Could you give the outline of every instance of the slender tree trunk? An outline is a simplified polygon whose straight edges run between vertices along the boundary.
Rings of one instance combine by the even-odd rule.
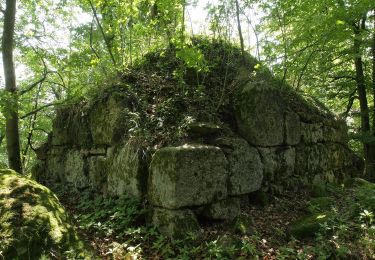
[[[284,52],[283,63],[283,72],[282,83],[286,82],[287,75],[288,71],[287,62],[289,57],[288,56],[288,47],[286,31],[285,18],[285,13],[281,14],[277,3],[276,8],[276,10],[282,37],[283,43]],[[294,81],[293,83],[293,87],[295,87]],[[295,89],[299,90],[298,88]]]
[[[6,8],[4,14],[4,19],[2,43],[2,52],[3,64],[5,79],[5,88],[9,93],[6,106],[6,135],[8,158],[10,168],[18,172],[22,173],[22,165],[20,153],[20,147],[18,123],[18,103],[15,70],[13,58],[14,32],[16,8],[16,0],[6,0]]]
[[[373,11],[373,30],[372,34],[373,38],[372,45],[372,86],[373,104],[373,112],[372,110],[373,115],[372,130],[373,136],[375,136],[375,8]]]
[[[185,0],[183,0],[182,5],[182,17],[181,24],[182,22],[181,29],[181,33],[182,43],[186,42],[185,41],[185,18],[186,8],[186,4]]]
[[[26,146],[22,152],[22,164],[24,169],[28,168],[27,167],[28,160],[29,156],[28,157],[29,150],[30,148],[35,151],[35,150],[32,145],[32,142],[34,131],[38,113],[36,113],[32,115],[29,120],[28,133]],[[42,83],[39,83],[38,89],[35,97],[33,111],[37,110],[39,105],[39,100],[41,91]]]
[[[354,63],[355,67],[356,77],[357,90],[359,99],[361,116],[361,132],[364,134],[368,134],[371,132],[370,121],[370,116],[367,98],[365,79],[362,59],[361,48],[361,33],[364,29],[365,21],[364,17],[360,24],[354,26]],[[373,172],[374,168],[372,164],[373,159],[371,158],[372,148],[365,140],[363,144],[364,148],[364,152],[366,163],[365,173],[366,177],[374,176]]]
[[[238,30],[240,41],[241,49],[243,58],[245,56],[244,43],[244,41],[242,31],[240,17],[240,9],[238,0],[235,0],[236,10],[237,24]]]
[[[372,87],[373,105],[372,118],[373,116],[372,127],[372,137],[375,138],[375,8],[373,11],[374,16],[373,19],[373,28],[372,37],[373,35],[372,44]],[[369,145],[368,150],[369,148],[368,155],[368,160],[366,172],[367,178],[372,181],[375,181],[375,146],[374,141]]]
[[[113,54],[111,44],[111,42],[104,31],[104,30],[98,16],[97,11],[92,1],[90,0],[89,1],[89,3],[93,13],[95,19],[102,36],[108,52],[110,56],[112,62],[114,66],[115,68],[116,66],[116,61]]]
[[[2,144],[3,140],[5,136],[1,134],[0,135],[0,147]]]

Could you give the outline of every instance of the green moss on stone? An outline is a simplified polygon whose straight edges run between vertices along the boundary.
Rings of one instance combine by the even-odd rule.
[[[22,176],[11,170],[1,169],[0,174],[0,250],[2,256],[6,259],[38,259],[43,255],[53,255],[58,258],[67,258],[68,255],[75,258],[82,259],[91,257],[84,245],[78,237],[64,209],[59,202],[56,196],[47,188],[30,179]]]
[[[321,224],[322,224],[328,220],[330,215],[329,212],[324,212],[322,213],[316,214],[309,216],[304,217],[291,224],[290,228],[289,229],[289,233],[296,238],[301,239],[311,237],[313,237],[317,231],[319,231]]]

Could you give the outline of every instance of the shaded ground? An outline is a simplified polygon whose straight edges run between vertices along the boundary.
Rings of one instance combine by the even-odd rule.
[[[155,228],[145,225],[147,214],[144,206],[133,200],[125,198],[116,199],[85,193],[59,192],[61,200],[73,216],[82,235],[92,246],[97,254],[98,258],[105,259],[375,259],[375,219],[373,214],[375,207],[375,185],[357,178],[350,186],[329,186],[321,197],[313,198],[309,192],[301,193],[287,192],[270,200],[266,206],[254,204],[244,200],[241,216],[230,222],[217,222],[201,220],[202,234],[198,237],[190,235],[175,241],[171,241],[157,232]],[[311,219],[312,215],[315,222],[302,222],[301,228],[306,228],[297,239],[292,236],[291,226],[296,226],[296,220]]]
[[[101,259],[122,259],[126,254],[140,257],[144,259],[156,259],[193,257],[221,259],[239,257],[247,258],[251,256],[266,259],[276,259],[275,256],[279,254],[283,247],[290,246],[297,251],[305,244],[297,241],[290,241],[287,231],[289,224],[305,213],[307,194],[297,193],[290,193],[274,199],[270,204],[265,206],[249,204],[243,207],[240,220],[250,220],[245,225],[244,230],[239,230],[233,222],[223,222],[201,221],[203,234],[199,239],[189,238],[180,241],[172,242],[157,233],[154,228],[143,226],[143,220],[139,221],[142,226],[130,228],[128,233],[117,236],[109,233],[94,224],[89,227],[82,220],[82,216],[90,213],[81,208],[77,203],[81,200],[70,193],[66,193],[61,198],[68,211],[76,217],[76,223],[81,233],[93,247]]]

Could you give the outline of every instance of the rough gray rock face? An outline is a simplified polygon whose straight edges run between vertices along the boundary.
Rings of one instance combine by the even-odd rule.
[[[76,150],[70,150],[66,155],[65,164],[64,175],[67,181],[75,186],[75,187],[80,188],[84,188],[88,186],[89,184],[89,180],[85,174],[85,160],[83,156],[80,151]]]
[[[340,144],[335,143],[331,143],[325,144],[319,143],[314,145],[306,146],[298,146],[296,151],[296,172],[300,174],[304,172],[312,174],[316,174],[325,172],[330,171],[337,171],[349,169],[353,163],[353,153],[347,148]]]
[[[302,141],[307,144],[321,142],[324,140],[323,137],[323,124],[321,123],[311,124],[305,123],[301,123],[302,133]]]
[[[127,123],[126,117],[129,111],[127,106],[123,103],[127,101],[114,96],[109,96],[105,102],[100,102],[94,107],[89,116],[89,125],[92,136],[93,143],[98,145],[111,144],[121,139],[121,137],[124,133],[127,128],[126,122]]]
[[[302,132],[300,119],[299,117],[296,113],[292,112],[286,112],[284,116],[285,116],[285,139],[284,141],[285,145],[296,145],[300,143],[301,137],[301,130]]]
[[[87,118],[87,115],[82,111],[85,104],[80,103],[68,109],[60,109],[56,111],[56,117],[53,122],[52,139],[52,145],[59,146],[80,146],[85,147],[90,146],[92,141]]]
[[[230,197],[228,199],[222,200],[219,201],[209,205],[202,211],[202,215],[207,218],[217,220],[232,220],[239,215],[240,215],[240,198]]]
[[[106,156],[98,155],[100,156],[93,156],[88,158],[88,169],[90,185],[93,190],[99,190],[103,191],[103,185],[106,181],[107,173],[107,160]]]
[[[239,94],[235,114],[240,135],[244,137],[250,144],[257,146],[269,146],[282,145],[284,141],[284,136],[285,132],[283,118],[284,120],[284,113],[286,106],[279,92],[271,91],[267,88],[250,85],[248,85],[243,88]]]
[[[221,147],[228,161],[229,179],[228,194],[232,196],[246,194],[258,190],[261,186],[263,175],[263,165],[260,158],[259,152],[255,148],[250,146],[243,138],[229,138],[220,138],[215,141],[215,144]]]
[[[107,170],[108,172],[107,185],[108,183],[108,193],[112,195],[119,195],[117,196],[126,195],[138,198],[142,198],[144,191],[146,179],[143,162],[141,156],[141,150],[139,145],[135,144],[130,141],[123,145],[110,150],[109,153],[109,161]]]
[[[287,178],[293,175],[295,168],[295,156],[296,158],[295,148],[289,147],[275,147],[271,148],[258,148],[261,155],[262,160],[264,167],[264,172],[265,178],[268,182],[275,183],[280,182],[283,178]]]
[[[294,188],[311,183],[317,175],[323,175],[326,181],[336,181],[344,178],[342,173],[357,172],[359,167],[355,166],[356,157],[353,152],[348,149],[347,144],[348,139],[346,123],[338,119],[321,104],[313,99],[306,99],[294,92],[283,88],[268,87],[266,82],[248,82],[244,87],[239,89],[236,98],[235,114],[239,134],[260,151],[264,172],[263,185],[276,187],[280,191],[284,188]]]
[[[141,148],[130,139],[127,143],[108,149],[104,148],[82,149],[64,149],[61,147],[55,147],[48,152],[46,161],[43,164],[45,168],[43,176],[47,177],[52,180],[62,181],[67,183],[76,188],[80,189],[89,187],[93,190],[116,196],[128,196],[140,199],[143,197],[145,191],[146,175],[145,166],[141,156]]]
[[[226,197],[227,193],[227,180],[228,176],[226,171],[227,161],[223,153],[218,147],[199,145],[184,145],[177,147],[168,147],[160,149],[154,155],[150,167],[150,172],[148,184],[148,196],[150,204],[170,209],[176,209],[189,206],[197,206],[207,204]]]

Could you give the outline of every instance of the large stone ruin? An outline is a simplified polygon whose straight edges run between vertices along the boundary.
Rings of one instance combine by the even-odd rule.
[[[78,189],[91,189],[112,196],[120,196],[124,195],[146,200],[152,211],[150,221],[158,227],[160,231],[172,237],[187,231],[199,231],[198,216],[215,220],[230,220],[240,214],[241,201],[246,201],[248,195],[260,189],[271,192],[279,192],[283,190],[294,190],[320,183],[341,181],[357,173],[361,169],[357,158],[348,147],[347,128],[345,122],[338,119],[317,102],[282,87],[269,87],[267,81],[261,83],[246,79],[233,95],[233,106],[230,113],[235,124],[212,124],[205,122],[195,122],[190,125],[186,135],[192,137],[185,139],[176,145],[147,150],[142,145],[140,138],[129,137],[129,115],[133,109],[131,99],[121,90],[114,89],[110,94],[90,104],[82,103],[57,110],[57,115],[53,125],[53,130],[48,143],[39,149],[40,168],[38,176],[40,180],[52,180],[71,185]]]

